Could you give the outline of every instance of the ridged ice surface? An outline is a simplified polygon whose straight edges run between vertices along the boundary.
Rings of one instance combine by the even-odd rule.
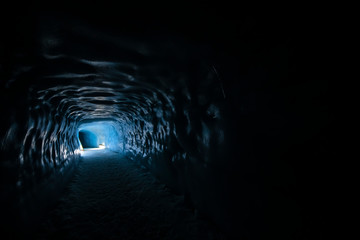
[[[335,111],[329,111],[328,79],[306,72],[317,64],[313,54],[318,52],[315,33],[320,32],[310,20],[313,32],[303,25],[305,18],[297,18],[300,24],[296,25],[270,11],[268,16],[243,17],[237,7],[222,12],[217,3],[212,7],[204,3],[197,9],[190,4],[171,4],[173,8],[184,7],[175,14],[165,8],[156,9],[136,6],[131,13],[120,7],[112,9],[107,4],[102,19],[97,5],[88,3],[80,9],[69,7],[69,17],[55,6],[54,13],[26,10],[23,16],[4,17],[0,49],[0,112],[1,116],[0,137],[0,211],[1,231],[26,234],[61,195],[79,165],[80,147],[78,130],[88,128],[102,129],[109,140],[105,145],[116,154],[123,155],[147,170],[176,194],[183,197],[185,204],[210,219],[233,239],[321,239],[321,232],[326,228],[324,220],[332,207],[329,201],[334,186],[328,182],[332,173],[328,167],[332,152],[327,150],[332,123],[330,117]],[[296,58],[297,53],[304,54],[303,58]],[[34,10],[40,6],[30,4]]]
[[[152,37],[145,39],[139,39],[135,37],[113,37],[102,34],[80,25],[69,26],[65,24],[57,27],[57,31],[53,31],[52,26],[45,23],[38,39],[37,59],[29,65],[20,61],[13,75],[6,85],[8,89],[24,86],[23,95],[15,95],[19,99],[27,99],[17,112],[9,112],[17,121],[8,122],[6,133],[2,134],[1,145],[7,158],[1,159],[5,170],[8,191],[13,193],[3,201],[16,202],[16,208],[23,205],[32,194],[36,194],[39,185],[45,184],[51,177],[63,174],[76,165],[79,154],[79,144],[77,133],[81,125],[97,121],[111,122],[116,135],[121,137],[121,144],[110,148],[115,151],[125,153],[132,159],[139,162],[179,193],[191,192],[186,179],[185,163],[191,158],[201,171],[217,157],[224,140],[224,133],[221,126],[222,117],[218,104],[225,96],[214,66],[204,58],[202,47],[191,45],[178,38]]]

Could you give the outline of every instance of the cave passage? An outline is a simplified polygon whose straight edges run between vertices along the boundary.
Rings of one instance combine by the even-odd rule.
[[[85,123],[81,124],[78,129],[78,137],[80,145],[80,150],[91,148],[109,148],[113,149],[118,147],[121,145],[119,133],[117,127],[115,126],[119,125],[114,122],[110,121],[93,121],[95,122]]]
[[[42,225],[37,231],[36,239],[170,239],[225,239],[222,233],[215,227],[202,219],[195,216],[193,211],[184,205],[183,197],[174,195],[162,184],[153,177],[150,173],[122,155],[107,149],[101,149],[97,151],[84,151],[78,171],[65,196],[60,200],[60,204],[52,211],[47,219],[43,221]]]
[[[46,11],[32,3],[10,19],[3,14],[0,43],[0,233],[2,239],[55,239],[266,239],[322,239],[326,226],[324,220],[329,212],[332,187],[328,180],[334,172],[328,170],[330,156],[328,148],[329,131],[328,80],[320,77],[302,73],[313,58],[303,42],[315,40],[313,36],[298,34],[299,26],[268,10],[269,16],[246,16],[239,13],[240,7],[223,10],[218,2],[212,5],[203,1],[200,7],[170,2],[168,8],[149,7],[136,3],[133,12],[127,10],[124,3],[133,1],[121,1],[121,7],[87,3],[76,9],[73,2],[68,6],[59,3],[53,11]],[[299,52],[306,53],[304,58],[293,57]],[[299,19],[302,25],[307,15],[303,15]]]

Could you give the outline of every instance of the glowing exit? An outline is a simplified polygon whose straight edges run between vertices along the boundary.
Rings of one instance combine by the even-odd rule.
[[[120,143],[119,134],[115,127],[113,122],[109,121],[93,121],[95,122],[85,123],[81,124],[78,129],[78,138],[81,150],[94,150],[108,148],[112,148],[117,147]]]

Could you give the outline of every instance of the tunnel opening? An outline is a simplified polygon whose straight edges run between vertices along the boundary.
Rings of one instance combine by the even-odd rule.
[[[99,120],[94,120],[88,121],[84,120],[79,126],[78,130],[78,134],[79,146],[80,150],[89,150],[104,149],[104,148],[119,152],[119,151],[123,151],[123,143],[120,131],[121,131],[121,125],[115,121]]]

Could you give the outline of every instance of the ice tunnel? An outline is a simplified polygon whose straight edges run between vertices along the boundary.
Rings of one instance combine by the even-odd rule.
[[[321,238],[325,205],[326,177],[322,176],[326,154],[328,117],[326,97],[327,81],[320,79],[313,81],[307,76],[300,80],[292,80],[297,64],[288,60],[298,49],[284,22],[278,19],[238,18],[236,14],[227,14],[215,6],[211,11],[189,10],[188,14],[140,11],[135,19],[130,13],[117,14],[106,7],[107,14],[101,18],[96,14],[74,12],[50,14],[27,13],[5,28],[1,48],[0,110],[1,116],[0,141],[0,186],[1,194],[0,205],[1,231],[13,236],[22,228],[24,233],[35,227],[39,220],[57,200],[79,166],[81,152],[85,149],[102,147],[125,156],[140,165],[168,187],[175,195],[183,196],[185,205],[210,221],[231,239],[266,239],[272,237],[279,239]]]
[[[124,142],[121,136],[121,131],[122,129],[120,124],[115,122],[109,121],[95,121],[93,122],[80,124],[78,131],[78,137],[80,145],[80,149],[93,148],[108,148],[114,151],[122,151],[124,147]]]

